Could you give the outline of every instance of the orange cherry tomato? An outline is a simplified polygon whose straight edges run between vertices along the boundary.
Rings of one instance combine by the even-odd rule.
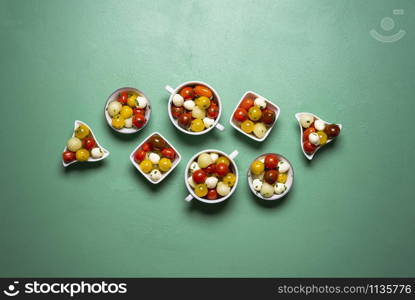
[[[208,88],[204,86],[200,85],[196,85],[194,89],[194,93],[198,96],[205,96],[209,98],[211,98],[213,95],[212,91]]]

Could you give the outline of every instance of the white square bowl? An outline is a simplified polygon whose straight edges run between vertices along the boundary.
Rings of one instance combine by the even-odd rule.
[[[153,132],[147,137],[134,149],[130,155],[130,160],[134,166],[147,180],[153,184],[158,184],[164,180],[173,170],[179,163],[181,159],[181,155],[180,154],[167,139],[158,132]],[[158,181],[153,181],[150,177],[150,175],[143,172],[140,168],[139,164],[135,161],[134,157],[134,153],[145,143],[154,135],[158,135],[159,136],[165,141],[168,146],[169,147],[170,147],[175,151],[176,155],[175,159],[172,162],[172,167],[167,172],[163,173],[161,179]]]
[[[278,119],[280,112],[280,107],[270,101],[264,97],[252,91],[247,91],[241,98],[230,117],[230,122],[231,126],[235,128],[238,131],[252,139],[256,141],[261,142],[265,140],[269,134],[276,123]],[[267,106],[275,112],[275,120],[272,125],[268,128],[266,133],[265,133],[264,137],[260,138],[256,137],[253,133],[247,133],[243,131],[240,127],[241,122],[236,121],[233,117],[235,112],[238,108],[241,103],[248,95],[254,99],[260,97],[266,100]]]

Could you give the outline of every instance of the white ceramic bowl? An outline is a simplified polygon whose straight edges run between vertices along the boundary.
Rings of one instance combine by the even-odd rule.
[[[317,151],[323,146],[318,146],[314,152],[315,153],[309,154],[304,151],[303,142],[303,128],[300,122],[300,116],[303,114],[313,115],[314,119],[319,119],[325,123],[326,125],[330,124],[334,124],[336,123],[330,123],[323,120],[315,115],[311,113],[305,112],[295,113],[295,118],[297,119],[300,129],[300,145],[304,155],[305,155],[307,159],[312,160]],[[342,129],[342,124],[336,124],[340,129],[340,133]],[[326,144],[327,144],[334,140],[335,139],[328,139]]]
[[[141,143],[134,149],[130,155],[130,160],[131,162],[134,166],[147,180],[153,184],[157,184],[164,180],[173,170],[179,163],[181,159],[181,156],[177,149],[173,147],[171,143],[163,136],[158,132],[154,132],[144,139],[142,143]],[[158,135],[165,141],[167,145],[175,151],[176,155],[175,159],[172,161],[172,165],[170,169],[167,172],[163,173],[161,179],[158,181],[153,181],[150,177],[150,175],[143,172],[140,168],[139,163],[136,162],[134,158],[134,153],[145,143],[154,135]]]
[[[229,155],[219,150],[213,149],[207,149],[202,151],[201,151],[194,155],[189,161],[185,169],[184,176],[185,180],[185,184],[190,194],[185,198],[186,201],[190,201],[194,199],[194,198],[202,202],[210,204],[218,203],[224,201],[232,195],[236,189],[238,182],[239,178],[237,166],[234,160],[239,153],[236,149]],[[190,166],[192,162],[196,160],[199,155],[205,152],[210,153],[214,152],[219,154],[220,156],[224,156],[228,158],[230,162],[230,168],[236,176],[235,184],[233,185],[229,194],[223,197],[219,198],[215,200],[210,200],[199,197],[196,195],[193,189],[189,184],[187,180],[190,175],[191,175],[190,170]]]
[[[174,89],[171,86],[167,85],[165,87],[166,90],[170,95],[168,102],[168,114],[171,121],[176,128],[182,132],[191,135],[200,135],[204,134],[208,132],[214,128],[216,128],[221,131],[223,131],[225,127],[218,123],[221,116],[222,106],[220,97],[216,91],[208,84],[201,81],[189,81],[183,83]],[[176,94],[184,87],[189,86],[193,86],[196,85],[202,85],[208,87],[212,91],[214,99],[217,101],[219,109],[219,113],[212,126],[200,132],[195,132],[187,130],[181,127],[178,123],[177,119],[174,118],[171,112],[171,108],[173,97]]]
[[[77,119],[74,123],[74,128],[72,136],[73,138],[75,135],[75,131],[80,125],[84,125],[88,127],[90,131],[91,136],[93,137],[96,143],[96,146],[103,150],[104,155],[100,158],[93,158],[90,156],[86,162],[94,162],[102,160],[106,158],[110,153],[109,151],[102,147],[96,138],[90,126],[83,122],[78,120]],[[75,160],[74,161],[67,163],[66,164],[63,160],[62,162],[64,167],[66,167],[74,163],[76,163],[79,161]],[[67,151],[67,149],[66,145],[63,151],[63,152]]]
[[[230,125],[243,134],[256,141],[261,142],[265,140],[269,134],[276,123],[280,114],[280,109],[278,106],[267,99],[256,93],[252,91],[247,91],[241,98],[230,117]],[[253,133],[247,133],[242,130],[240,126],[241,122],[236,121],[233,117],[235,112],[238,108],[241,103],[246,97],[250,97],[254,99],[254,100],[259,97],[264,98],[267,104],[267,106],[275,112],[275,120],[272,124],[272,125],[267,128],[267,131],[263,137],[261,138],[256,137]]]
[[[148,97],[141,91],[135,88],[129,87],[125,87],[115,90],[108,98],[104,109],[104,113],[107,123],[114,131],[119,132],[125,134],[132,134],[137,132],[141,130],[146,127],[149,122],[151,115],[151,104]],[[146,98],[148,103],[145,114],[146,122],[143,127],[137,129],[134,125],[130,128],[126,128],[126,127],[119,129],[114,128],[112,125],[112,120],[111,116],[107,113],[107,108],[110,102],[115,101],[117,100],[119,93],[126,91],[125,92],[133,91],[142,96]]]
[[[287,188],[284,193],[280,194],[275,194],[271,197],[267,198],[262,196],[260,192],[256,191],[253,186],[253,180],[255,179],[255,175],[252,174],[250,168],[250,163],[248,170],[247,177],[249,186],[253,194],[260,198],[264,200],[276,200],[281,198],[285,196],[290,190],[293,184],[294,180],[294,171],[292,165],[288,159],[281,155],[276,153],[266,153],[259,156],[252,161],[258,160],[265,157],[265,156],[269,154],[273,154],[277,155],[278,159],[287,163],[291,166],[290,167],[289,171],[288,169],[287,180],[285,184]]]

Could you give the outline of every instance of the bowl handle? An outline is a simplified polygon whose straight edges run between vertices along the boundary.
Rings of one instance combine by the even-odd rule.
[[[238,150],[234,150],[233,152],[229,154],[229,156],[232,160],[233,159],[237,157],[239,153]]]
[[[185,201],[189,202],[194,199],[193,198],[193,197],[190,193],[185,199]]]
[[[174,90],[171,86],[167,85],[165,87],[166,91],[170,94],[174,94]]]
[[[217,123],[215,127],[219,130],[222,131],[224,130],[224,126],[218,123]]]

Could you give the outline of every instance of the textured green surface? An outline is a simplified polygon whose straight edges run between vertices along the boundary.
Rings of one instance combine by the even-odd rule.
[[[0,0],[0,72],[2,100],[0,234],[0,276],[415,276],[414,175],[414,110],[415,46],[414,1],[335,1],[329,0],[297,1],[27,1]],[[222,206],[210,206],[185,203],[184,168],[191,155],[203,149],[216,147],[227,152],[239,149],[240,184],[234,196]],[[222,132],[213,132],[201,137],[186,137],[171,125],[167,116],[165,84],[175,86],[186,80],[205,80],[220,93],[225,108],[220,122],[228,127]],[[280,153],[290,159],[295,169],[295,187],[283,202],[270,206],[255,199],[248,188],[245,175],[249,162],[259,154],[270,151]],[[150,124],[142,132],[128,137],[115,134],[104,121],[103,108],[107,95],[121,86],[135,86],[149,95],[154,110]],[[164,182],[157,186],[150,185],[132,166],[128,157],[133,148],[153,131],[161,131],[183,155],[182,162]],[[278,104],[282,111],[277,125],[263,144],[249,140],[229,126],[228,121],[235,105],[246,90],[253,90]],[[75,118],[91,125],[99,141],[112,153],[104,164],[62,169],[60,153],[72,130]],[[309,163],[299,149],[299,134],[294,112],[310,111],[329,121],[342,123],[344,127],[341,137]],[[397,26],[408,31],[404,39],[392,44],[380,43],[369,36],[369,29],[379,27],[379,22],[396,8],[405,8],[405,16],[394,16]]]

